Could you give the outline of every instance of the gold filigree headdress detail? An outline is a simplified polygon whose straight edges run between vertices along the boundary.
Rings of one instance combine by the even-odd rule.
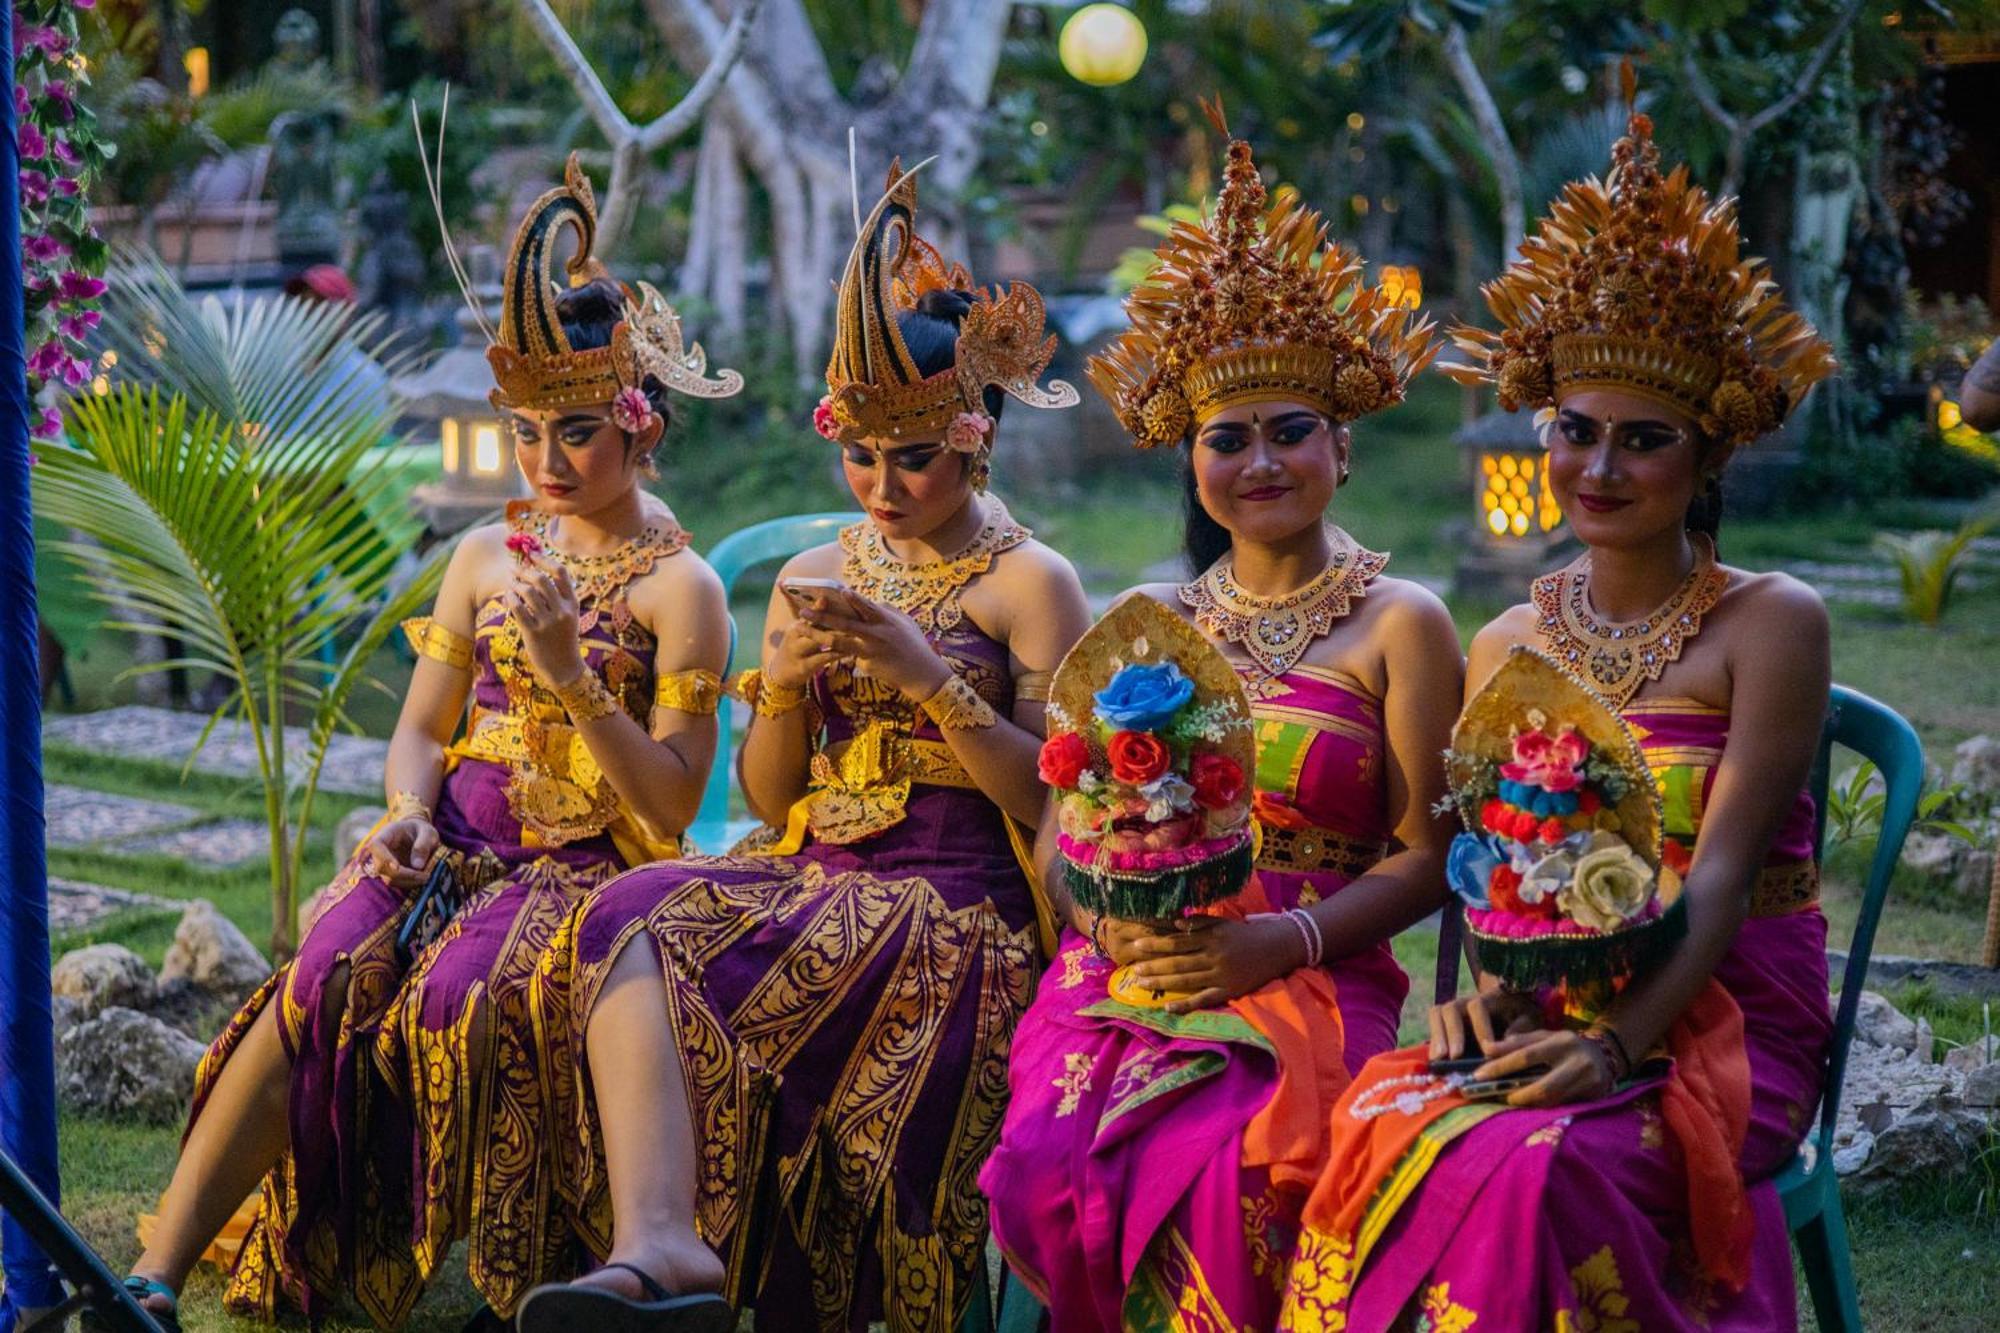
[[[624,312],[607,347],[573,351],[558,316],[553,272],[559,235],[566,225],[576,230],[576,248],[563,267],[572,287],[610,274],[592,254],[596,228],[596,208],[592,188],[572,153],[565,164],[565,182],[536,199],[517,231],[505,271],[500,329],[487,354],[498,386],[489,397],[497,409],[551,409],[614,400],[622,389],[640,389],[651,374],[669,389],[697,397],[722,399],[740,391],[743,381],[738,371],[724,370],[709,379],[702,347],[684,345],[679,317],[655,288],[642,281],[636,293],[624,287]]]
[[[1742,446],[1777,428],[1813,385],[1836,369],[1831,347],[1802,316],[1786,308],[1761,259],[1741,257],[1735,199],[1714,200],[1690,180],[1685,164],[1663,177],[1649,117],[1633,111],[1626,136],[1616,143],[1608,183],[1593,177],[1569,184],[1504,274],[1481,289],[1501,328],[1497,333],[1462,325],[1452,329],[1453,340],[1471,363],[1440,367],[1460,383],[1492,382],[1504,410],[1553,408],[1560,394],[1589,386],[1634,392],[1686,414],[1715,442]],[[1627,103],[1635,93],[1629,64],[1625,70]]]
[[[976,287],[963,264],[946,265],[936,249],[914,233],[917,167],[905,173],[897,161],[890,168],[886,190],[861,228],[838,287],[835,340],[826,375],[828,393],[814,416],[820,434],[838,440],[911,438],[949,431],[962,413],[984,418],[984,392],[990,385],[1035,408],[1066,408],[1080,401],[1074,387],[1058,379],[1042,390],[1036,383],[1055,353],[1056,337],[1045,332],[1045,305],[1037,289],[1021,281],[991,290]],[[923,295],[939,288],[971,293],[970,308],[960,322],[954,366],[928,376],[921,373],[900,332],[898,314],[915,309]]]
[[[1341,423],[1401,401],[1408,381],[1435,355],[1430,322],[1359,279],[1363,263],[1351,250],[1327,239],[1327,225],[1287,187],[1270,202],[1246,140],[1230,141],[1223,184],[1213,216],[1197,224],[1178,223],[1156,254],[1156,266],[1125,303],[1131,327],[1089,363],[1088,375],[1142,449],[1178,443],[1194,424],[1226,406],[1255,399],[1291,397],[1310,403]],[[1220,132],[1228,133],[1218,105],[1204,104]]]

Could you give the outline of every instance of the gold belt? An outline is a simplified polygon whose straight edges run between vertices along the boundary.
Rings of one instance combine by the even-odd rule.
[[[1766,918],[1792,914],[1815,904],[1819,899],[1820,878],[1818,864],[1810,858],[1766,866],[1759,874],[1752,890],[1749,913],[1752,918]]]
[[[890,736],[866,730],[857,737],[828,745],[822,752],[824,765],[816,765],[816,775],[832,779],[829,784],[855,793],[898,782],[977,789],[977,784],[946,742]]]
[[[1261,845],[1255,863],[1258,869],[1291,874],[1330,873],[1353,879],[1371,869],[1387,851],[1387,845],[1378,841],[1366,841],[1324,828],[1287,829],[1265,824],[1261,827]]]

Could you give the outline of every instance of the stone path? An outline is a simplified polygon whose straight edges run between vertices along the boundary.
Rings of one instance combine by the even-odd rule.
[[[104,793],[63,784],[48,784],[44,791],[48,844],[53,847],[87,849],[130,855],[157,854],[169,856],[208,869],[227,869],[265,858],[268,842],[263,823],[245,818],[201,823],[201,811],[182,805]]]
[[[82,929],[115,914],[137,908],[160,908],[178,911],[186,907],[185,901],[171,900],[151,895],[52,877],[48,882],[49,930],[57,934]]]
[[[52,716],[44,723],[44,742],[97,753],[181,764],[193,750],[208,720],[206,715],[141,705],[133,705],[87,713]],[[330,742],[320,781],[321,789],[360,796],[380,793],[387,741],[339,734]],[[253,777],[257,771],[256,751],[247,724],[229,718],[217,724],[194,763],[194,771],[238,778]],[[306,748],[306,731],[290,726],[286,730],[287,755],[300,760]]]

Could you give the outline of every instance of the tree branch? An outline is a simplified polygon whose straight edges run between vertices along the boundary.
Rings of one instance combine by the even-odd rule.
[[[1525,205],[1520,161],[1492,95],[1471,54],[1465,29],[1456,22],[1448,23],[1442,45],[1447,62],[1468,103],[1488,155],[1501,198],[1502,264],[1510,263],[1526,229]]]

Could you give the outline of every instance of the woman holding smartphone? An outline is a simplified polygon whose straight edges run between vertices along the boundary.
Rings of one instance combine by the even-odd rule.
[[[1016,849],[1044,803],[1036,766],[1049,675],[1089,620],[1080,585],[1067,562],[1033,540],[986,487],[1002,391],[1038,407],[1074,404],[1069,386],[1035,387],[1052,351],[1038,294],[1022,285],[989,294],[912,233],[916,180],[892,168],[888,192],[870,214],[842,275],[834,352],[815,426],[841,449],[846,479],[867,518],[785,566],[770,605],[761,666],[741,687],[755,713],[739,766],[749,807],[776,831],[765,846],[728,858],[697,858],[632,872],[607,887],[567,930],[538,985],[541,1022],[570,1026],[577,1066],[563,1075],[577,1095],[566,1171],[581,1233],[608,1264],[580,1282],[531,1293],[520,1315],[523,1330],[568,1330],[645,1311],[657,1329],[733,1329],[727,1301],[755,1305],[760,1328],[950,1330],[964,1312],[983,1253],[986,1209],[974,1179],[998,1127],[1009,1039],[1041,957],[1041,911]]]
[[[683,351],[678,319],[650,287],[625,291],[591,258],[595,201],[572,156],[564,185],[537,199],[514,239],[498,340],[488,351],[498,385],[493,402],[514,424],[517,463],[536,492],[503,522],[470,530],[453,553],[432,615],[405,625],[418,658],[386,763],[389,812],[325,892],[297,953],[239,1011],[202,1060],[182,1156],[128,1285],[157,1321],[173,1327],[176,1293],[199,1255],[261,1179],[261,1194],[225,1298],[232,1310],[271,1319],[285,1302],[318,1316],[345,1290],[384,1328],[399,1324],[456,1239],[468,1238],[472,1283],[503,1317],[531,1285],[558,1271],[567,1251],[540,1147],[552,1131],[538,1085],[526,987],[537,956],[576,902],[626,866],[676,854],[678,835],[695,813],[716,745],[715,709],[729,633],[720,585],[665,506],[641,489],[669,416],[669,391],[719,398],[739,390],[740,376],[706,377],[699,350]],[[462,904],[434,942],[405,931],[407,914],[429,884],[432,908]],[[582,283],[556,294],[550,271],[566,226],[579,238],[567,271]]]
[[[1482,686],[1517,644],[1536,647],[1624,716],[1659,787],[1664,863],[1681,879],[1686,935],[1617,990],[1516,992],[1485,976],[1475,996],[1432,1012],[1429,1048],[1390,1054],[1367,1067],[1334,1112],[1334,1161],[1306,1206],[1307,1231],[1287,1289],[1286,1327],[1578,1328],[1786,1330],[1797,1326],[1789,1237],[1771,1176],[1793,1157],[1817,1101],[1830,1016],[1808,777],[1829,690],[1828,623],[1817,596],[1794,579],[1721,565],[1715,545],[1722,471],[1734,452],[1777,428],[1833,363],[1828,345],[1783,305],[1758,260],[1741,260],[1732,200],[1716,204],[1681,171],[1663,177],[1648,118],[1634,114],[1608,180],[1573,184],[1516,263],[1486,291],[1501,332],[1458,331],[1474,360],[1458,376],[1496,385],[1502,407],[1543,413],[1549,487],[1587,552],[1478,633],[1470,651],[1469,682]],[[1476,1058],[1469,1077],[1505,1093],[1505,1102],[1464,1103],[1426,1073],[1426,1061]],[[1451,876],[1468,901],[1526,896],[1454,855]],[[1590,889],[1581,861],[1563,894]]]

